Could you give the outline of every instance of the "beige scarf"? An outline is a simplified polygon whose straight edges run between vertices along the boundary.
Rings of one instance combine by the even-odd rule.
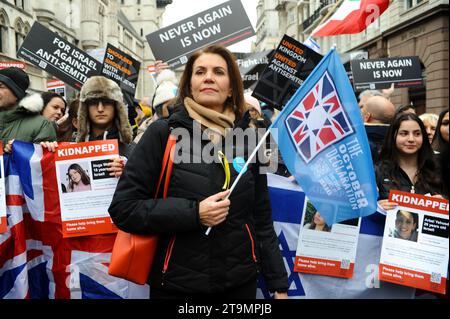
[[[188,112],[190,117],[200,123],[204,127],[208,128],[210,133],[209,137],[214,143],[220,140],[221,136],[225,136],[225,128],[232,128],[234,125],[235,115],[232,106],[226,106],[222,114],[203,106],[195,102],[192,98],[186,97],[184,101],[184,104]]]

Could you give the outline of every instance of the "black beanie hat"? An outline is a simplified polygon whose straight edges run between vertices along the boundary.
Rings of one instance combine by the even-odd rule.
[[[15,67],[11,67],[0,70],[0,81],[10,89],[16,97],[20,100],[26,95],[26,90],[28,89],[30,81],[28,75],[21,69]]]

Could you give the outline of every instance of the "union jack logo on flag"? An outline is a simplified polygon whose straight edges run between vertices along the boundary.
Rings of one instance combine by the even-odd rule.
[[[350,121],[340,101],[333,81],[328,72],[325,72],[318,82],[314,85],[312,90],[302,99],[298,105],[286,119],[285,122],[291,138],[298,152],[304,161],[308,163],[329,146],[341,140],[354,132]]]

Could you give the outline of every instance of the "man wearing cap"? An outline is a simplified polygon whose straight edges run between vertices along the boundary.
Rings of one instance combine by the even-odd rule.
[[[43,107],[43,100],[39,94],[25,95],[29,85],[29,77],[24,71],[18,68],[12,67],[0,70],[0,137],[4,148],[9,142],[10,146],[5,150],[9,152],[13,139],[36,143],[47,141],[56,141],[56,131],[54,125],[42,116],[40,114]]]

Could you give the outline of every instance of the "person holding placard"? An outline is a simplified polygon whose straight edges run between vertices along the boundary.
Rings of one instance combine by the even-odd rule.
[[[287,275],[273,224],[266,175],[259,173],[259,163],[252,163],[244,172],[232,193],[227,189],[238,176],[239,167],[232,165],[228,158],[240,158],[239,162],[249,154],[248,146],[235,139],[227,139],[228,135],[249,127],[250,118],[245,109],[242,80],[235,59],[230,51],[221,46],[212,45],[196,52],[190,57],[180,81],[176,106],[172,115],[166,120],[158,120],[150,125],[135,148],[119,181],[109,212],[117,227],[127,232],[139,234],[159,234],[159,243],[148,280],[152,299],[183,299],[190,298],[204,300],[245,299],[255,299],[258,271],[263,275],[268,289],[273,292],[275,298],[286,298],[288,287]],[[170,180],[167,199],[153,199],[169,133],[178,137]],[[230,140],[233,144],[231,148],[220,147]],[[211,232],[206,236],[205,231],[212,226]],[[195,138],[199,130],[203,138]],[[225,155],[228,148],[234,152]]]
[[[83,142],[112,139],[118,139],[120,158],[114,158],[109,165],[109,169],[110,173],[117,177],[121,176],[125,163],[125,159],[131,150],[130,145],[132,141],[132,130],[129,122],[125,105],[123,101],[123,95],[118,85],[113,81],[102,76],[93,76],[87,80],[81,88],[80,97],[80,103],[78,113],[78,129],[76,141]]]
[[[383,209],[388,210],[395,208],[397,205],[388,201],[389,193],[390,190],[397,190],[420,194],[429,194],[439,196],[443,195],[442,181],[437,170],[437,166],[434,160],[432,150],[427,138],[427,133],[423,123],[416,114],[410,113],[402,113],[397,116],[389,128],[388,132],[380,153],[380,161],[376,168],[376,176],[379,193],[379,204]]]

